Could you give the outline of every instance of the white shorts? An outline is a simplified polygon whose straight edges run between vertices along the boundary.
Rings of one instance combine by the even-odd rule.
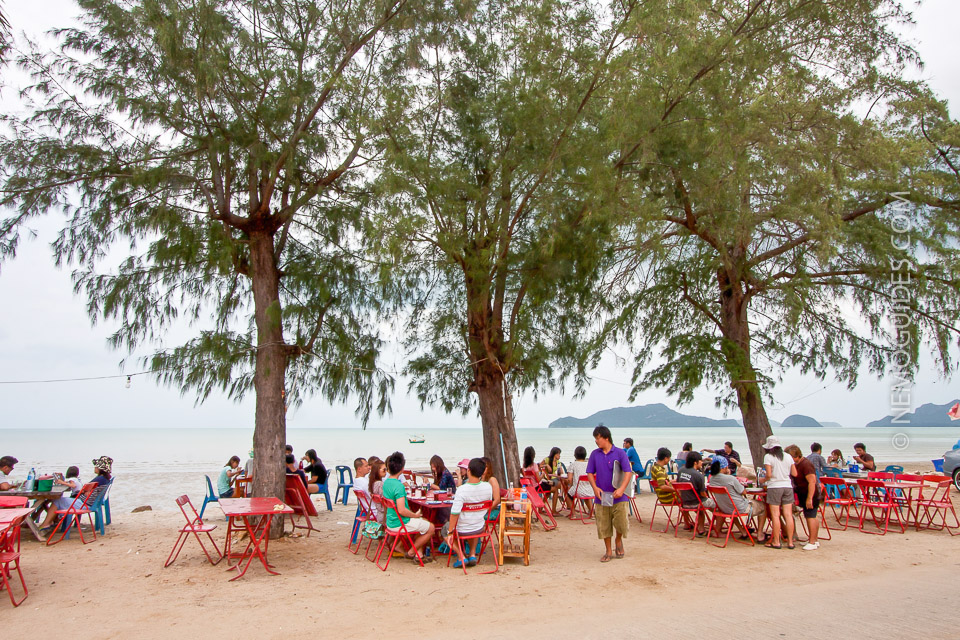
[[[429,521],[423,518],[411,518],[405,525],[407,531],[414,535],[418,535],[427,533],[432,525]],[[400,529],[387,528],[392,533],[398,533]]]

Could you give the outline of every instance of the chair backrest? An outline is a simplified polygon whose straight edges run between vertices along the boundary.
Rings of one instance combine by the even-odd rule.
[[[286,474],[285,497],[284,502],[293,509],[297,515],[314,516],[318,515],[316,508],[309,496],[309,494],[299,474]]]
[[[359,511],[358,517],[366,517],[372,513],[370,496],[365,489],[354,487],[354,493],[357,499]]]
[[[21,531],[23,520],[27,517],[24,515],[14,519],[9,523],[5,525],[0,525],[0,552],[19,553],[20,549]]]
[[[187,495],[182,495],[175,500],[177,504],[188,523],[189,524],[202,524],[202,521],[195,508]]]
[[[828,477],[835,478],[843,478],[842,472],[839,468],[828,467],[824,469],[824,475]]]
[[[908,482],[923,482],[924,478],[922,475],[912,474],[908,474],[904,473],[902,474],[898,474],[896,479],[899,481]]]
[[[590,485],[589,478],[587,475],[581,475],[577,477],[577,482],[574,488],[573,496],[578,499],[587,499],[581,496],[581,486],[584,487],[583,491],[589,493],[590,497],[594,497],[593,489]]]
[[[398,528],[400,532],[406,532],[405,524],[402,517],[400,517],[395,501],[382,496],[373,496],[373,500],[382,507],[384,514],[384,518],[386,521],[386,514],[392,509],[402,525]]]
[[[926,494],[932,484],[933,493],[928,497],[924,495],[924,500],[929,500],[933,502],[951,502],[950,493],[953,482],[949,477],[943,476],[923,476],[924,486],[921,491]]]
[[[886,472],[890,472],[896,475],[902,474],[904,470],[903,466],[897,465],[887,465],[884,471]]]
[[[887,472],[879,472],[875,471],[873,472],[868,472],[867,477],[868,479],[879,480],[886,480],[890,481],[894,480],[894,474]]]
[[[26,507],[28,503],[28,498],[19,496],[0,496],[0,508],[19,508]]]
[[[951,479],[948,476],[932,474],[924,474],[922,477],[923,482],[927,483],[931,483],[938,484],[942,481]]]
[[[213,485],[211,479],[209,475],[205,475],[206,482],[207,486],[207,498],[211,499],[215,501],[218,500],[218,495],[214,492]]]
[[[492,509],[492,499],[487,501],[470,503],[464,503],[461,508],[461,513],[468,512],[475,512],[488,511]]]
[[[715,511],[718,509],[722,513],[736,516],[741,514],[733,500],[728,488],[724,486],[719,486],[711,485],[707,487],[709,493],[713,496],[716,507]]]
[[[857,484],[861,492],[863,504],[886,504],[890,502],[887,489],[883,481],[871,479],[858,479]]]
[[[643,473],[640,479],[644,479],[651,480],[651,472],[652,468],[655,463],[655,459],[649,459],[645,462]]]
[[[81,509],[85,508],[92,503],[95,498],[94,493],[100,486],[91,482],[84,485],[69,507],[69,509]]]
[[[337,465],[335,468],[337,475],[339,485],[347,485],[345,484],[353,485],[354,481],[353,470],[349,466],[343,465]],[[350,478],[347,480],[344,478]]]
[[[702,504],[699,496],[691,483],[687,482],[674,482],[672,485],[680,502],[681,507],[691,509],[694,507],[684,507],[683,496],[682,492],[686,491],[691,493],[697,501],[697,508],[702,508]]]

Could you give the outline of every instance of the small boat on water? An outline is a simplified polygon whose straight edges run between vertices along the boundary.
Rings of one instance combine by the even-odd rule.
[[[408,438],[409,443],[414,444],[421,444],[425,442],[425,437],[422,435],[413,435]]]

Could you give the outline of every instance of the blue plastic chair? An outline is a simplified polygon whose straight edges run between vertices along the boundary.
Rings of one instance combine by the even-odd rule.
[[[108,484],[103,500],[103,509],[105,521],[105,525],[107,526],[111,525],[111,515],[109,497],[111,488],[116,476],[111,476],[111,479]]]
[[[900,474],[904,473],[904,468],[899,465],[889,465],[883,470],[886,472],[894,473],[895,477]]]
[[[335,468],[338,478],[338,486],[335,495],[335,502],[339,501],[340,491],[343,490],[342,504],[346,505],[348,501],[349,490],[353,487],[354,480],[351,467],[343,465],[337,465]],[[344,480],[349,476],[349,481]]]
[[[87,507],[93,512],[96,528],[98,535],[105,535],[105,525],[110,523],[107,520],[107,502],[110,488],[113,481],[112,479],[106,484],[100,486],[95,494],[93,500]]]
[[[219,496],[215,492],[212,485],[212,482],[209,475],[205,475],[207,487],[207,494],[204,498],[199,516],[202,519],[207,504],[213,502],[219,502]]]
[[[318,492],[309,494],[311,497],[321,495],[325,496],[327,510],[332,512],[332,506],[331,497],[329,493],[329,484],[331,476],[328,472],[327,481],[325,484],[316,485],[318,486]]]
[[[842,471],[839,469],[830,467],[824,468],[824,475],[827,477],[839,478],[843,479]]]
[[[94,516],[94,526],[95,534],[103,535],[104,531],[103,524],[103,517],[100,510],[103,500],[109,489],[109,485],[102,485],[95,489],[84,506],[84,508],[91,510]],[[73,516],[67,515],[51,533],[51,535],[66,528],[64,539],[70,540]]]

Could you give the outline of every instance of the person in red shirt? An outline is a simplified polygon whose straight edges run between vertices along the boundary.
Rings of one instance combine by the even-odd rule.
[[[819,549],[818,534],[819,524],[818,513],[820,498],[819,485],[813,464],[803,456],[802,451],[795,445],[790,445],[784,451],[793,458],[796,469],[796,476],[791,477],[794,489],[808,526],[809,536],[808,542],[802,549],[807,551]]]

